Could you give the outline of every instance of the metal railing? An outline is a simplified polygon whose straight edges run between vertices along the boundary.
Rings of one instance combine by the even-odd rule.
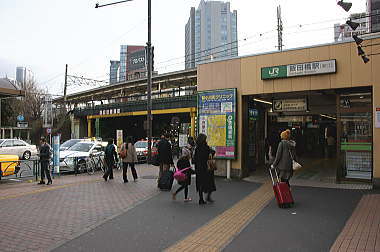
[[[30,159],[28,160],[12,160],[0,161],[0,179],[9,179],[20,178],[35,177],[36,181],[38,180],[38,176],[40,169],[40,160],[38,159]]]

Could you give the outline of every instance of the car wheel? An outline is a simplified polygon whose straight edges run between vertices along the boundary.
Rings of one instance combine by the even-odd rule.
[[[29,151],[25,151],[23,154],[22,159],[27,160],[29,160],[31,156],[31,152]]]

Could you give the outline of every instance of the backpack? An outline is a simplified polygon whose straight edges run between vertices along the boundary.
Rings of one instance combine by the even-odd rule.
[[[105,157],[109,159],[112,159],[113,157],[114,146],[111,144],[107,146],[105,150]]]
[[[126,144],[123,144],[121,150],[119,154],[122,159],[126,158],[127,154],[127,149]]]

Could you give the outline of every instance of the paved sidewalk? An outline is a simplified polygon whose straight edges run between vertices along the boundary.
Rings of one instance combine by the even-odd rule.
[[[139,166],[138,172],[141,178],[136,182],[122,183],[121,172],[117,170],[114,175],[115,179],[105,183],[99,176],[102,174],[89,176],[85,174],[78,176],[63,176],[53,181],[53,186],[39,185],[28,183],[5,185],[6,189],[0,188],[8,197],[0,199],[0,242],[0,251],[33,251],[40,250],[45,251],[57,244],[70,240],[82,233],[124,212],[158,193],[155,179],[145,179],[141,177],[148,176],[154,178],[158,170],[148,166]]]
[[[363,196],[351,217],[347,222],[344,228],[335,242],[330,251],[334,252],[351,251],[349,252],[358,251],[356,252],[362,251],[369,252],[380,251],[380,194],[370,194]]]

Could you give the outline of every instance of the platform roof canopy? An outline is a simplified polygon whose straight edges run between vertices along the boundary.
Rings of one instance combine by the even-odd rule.
[[[16,85],[11,82],[8,78],[0,78],[0,98],[14,97],[23,96],[25,95],[25,91],[21,90],[18,89]]]

